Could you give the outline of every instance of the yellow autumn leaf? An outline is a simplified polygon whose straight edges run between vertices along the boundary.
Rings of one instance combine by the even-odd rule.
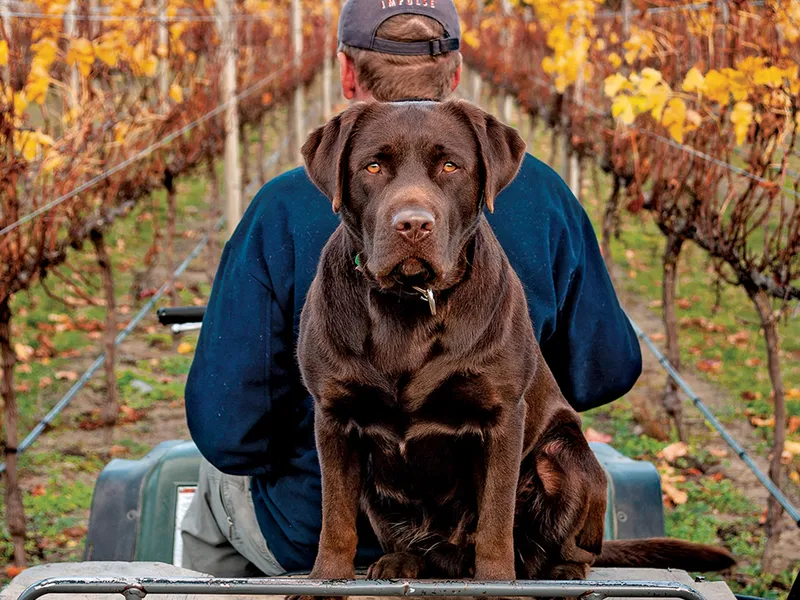
[[[655,120],[660,121],[662,117],[664,109],[670,95],[670,89],[665,85],[659,85],[646,96],[647,101],[644,110],[649,110],[652,116]]]
[[[778,87],[782,85],[784,76],[784,71],[774,66],[769,66],[771,67],[758,69],[754,74],[754,83],[757,85],[765,85],[771,87]]]
[[[14,142],[15,150],[21,154],[26,161],[30,162],[35,159],[38,146],[33,132],[29,131],[14,131]]]
[[[730,91],[730,83],[727,77],[721,73],[715,70],[711,70],[706,74],[702,90],[705,95],[712,101],[723,105],[727,105],[729,101]]]
[[[736,65],[736,69],[744,73],[752,75],[758,70],[763,68],[767,61],[767,58],[763,57],[750,56],[739,61]]]
[[[42,167],[45,172],[50,173],[60,167],[64,162],[64,158],[55,151],[51,150],[46,153],[44,160],[42,162]]]
[[[71,41],[69,49],[66,56],[66,62],[71,65],[77,65],[78,70],[84,77],[88,77],[91,71],[92,64],[94,63],[95,54],[92,42],[84,38],[79,38]]]
[[[671,136],[679,143],[683,143],[684,125],[686,118],[687,109],[683,100],[679,98],[672,98],[669,102],[663,112],[662,123],[667,129]]]
[[[619,118],[623,123],[629,125],[634,122],[635,116],[632,103],[630,97],[623,95],[615,98],[612,104],[612,114],[615,118]]]
[[[178,346],[177,351],[180,354],[186,354],[190,353],[194,350],[194,346],[191,344],[187,342],[183,342]]]
[[[615,97],[623,87],[629,88],[630,85],[626,77],[618,73],[615,73],[604,80],[604,91],[605,95],[611,98]]]
[[[646,95],[651,93],[655,87],[657,85],[662,82],[662,74],[657,70],[650,68],[646,68],[641,71],[641,80],[639,84],[639,92]]]
[[[47,70],[56,60],[58,52],[58,46],[55,40],[49,37],[44,37],[31,45],[31,50],[35,53],[32,62],[32,68],[38,67],[42,69]]]
[[[785,450],[794,455],[800,455],[800,442],[786,441],[784,447]]]
[[[14,107],[14,113],[16,117],[21,117],[28,105],[28,102],[24,91],[14,93],[13,101]]]
[[[30,101],[41,105],[44,103],[50,82],[50,78],[46,70],[40,67],[32,67],[28,77],[25,89],[25,97]]]
[[[180,85],[176,84],[171,84],[169,90],[169,97],[174,101],[179,104],[183,102],[183,91]]]
[[[686,113],[686,120],[685,131],[694,131],[699,127],[702,122],[702,117],[696,110],[689,109]]]
[[[750,103],[744,102],[737,102],[731,114],[731,121],[733,124],[738,146],[745,142],[749,128],[753,121],[753,107]]]
[[[475,32],[471,30],[466,30],[462,35],[462,39],[465,44],[470,47],[474,49],[479,49],[480,45],[479,39]]]
[[[8,66],[9,53],[9,49],[7,40],[0,40],[0,67]]]
[[[727,78],[730,92],[735,102],[746,100],[750,92],[752,86],[748,81],[746,74],[735,69],[725,68],[720,72]]]
[[[158,62],[158,59],[150,53],[145,47],[144,43],[141,42],[135,46],[132,57],[132,64],[134,75],[141,76],[151,77],[155,74]]]
[[[616,69],[618,69],[622,63],[622,59],[617,52],[613,52],[608,55],[608,60],[611,65]]]
[[[113,131],[116,144],[122,144],[129,130],[129,125],[125,123],[116,123],[113,127]]]
[[[701,72],[696,67],[692,67],[687,74],[682,85],[682,90],[687,92],[702,91],[704,83],[704,78]]]

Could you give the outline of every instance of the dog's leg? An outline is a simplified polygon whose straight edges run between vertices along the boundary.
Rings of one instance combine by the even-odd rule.
[[[513,580],[515,576],[515,562],[513,532],[517,485],[520,467],[526,406],[522,400],[505,409],[499,426],[488,434],[485,444],[485,479],[478,497],[478,520],[475,542],[475,580]]]
[[[333,420],[321,404],[315,405],[315,433],[321,471],[322,495],[322,526],[317,557],[310,575],[311,579],[355,579],[354,561],[357,548],[357,530],[358,502],[361,484],[361,476],[358,452],[351,439]],[[289,600],[315,600],[312,596],[290,596]]]

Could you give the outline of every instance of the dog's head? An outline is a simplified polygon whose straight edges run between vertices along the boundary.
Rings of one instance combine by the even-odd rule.
[[[332,202],[334,211],[341,211],[342,221],[350,235],[355,237],[365,269],[385,288],[407,285],[422,285],[436,289],[454,284],[465,245],[474,234],[484,205],[492,212],[497,194],[515,177],[525,152],[525,143],[516,132],[476,106],[464,101],[441,102],[356,103],[310,134],[302,149],[309,177]]]

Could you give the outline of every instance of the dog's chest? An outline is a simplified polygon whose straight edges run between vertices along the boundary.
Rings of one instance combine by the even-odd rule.
[[[345,393],[325,407],[344,429],[357,431],[360,435],[372,438],[381,443],[395,445],[402,449],[410,442],[428,437],[475,435],[481,437],[498,424],[502,407],[492,399],[497,397],[496,390],[486,377],[459,373],[450,376],[436,386],[433,392],[421,399],[407,397],[407,392],[421,383],[408,374],[398,374],[394,387],[391,391],[358,383],[344,384]]]

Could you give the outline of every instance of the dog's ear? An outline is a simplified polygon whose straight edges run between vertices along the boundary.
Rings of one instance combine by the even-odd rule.
[[[354,125],[367,106],[366,102],[358,102],[332,118],[324,125],[311,132],[302,147],[301,151],[309,178],[331,201],[334,212],[338,212],[341,206],[346,183],[349,155],[349,141]]]
[[[526,143],[514,128],[508,126],[470,102],[463,100],[448,103],[454,105],[473,130],[478,148],[482,170],[484,200],[489,211],[493,212],[495,198],[515,177],[521,165],[526,149]]]

